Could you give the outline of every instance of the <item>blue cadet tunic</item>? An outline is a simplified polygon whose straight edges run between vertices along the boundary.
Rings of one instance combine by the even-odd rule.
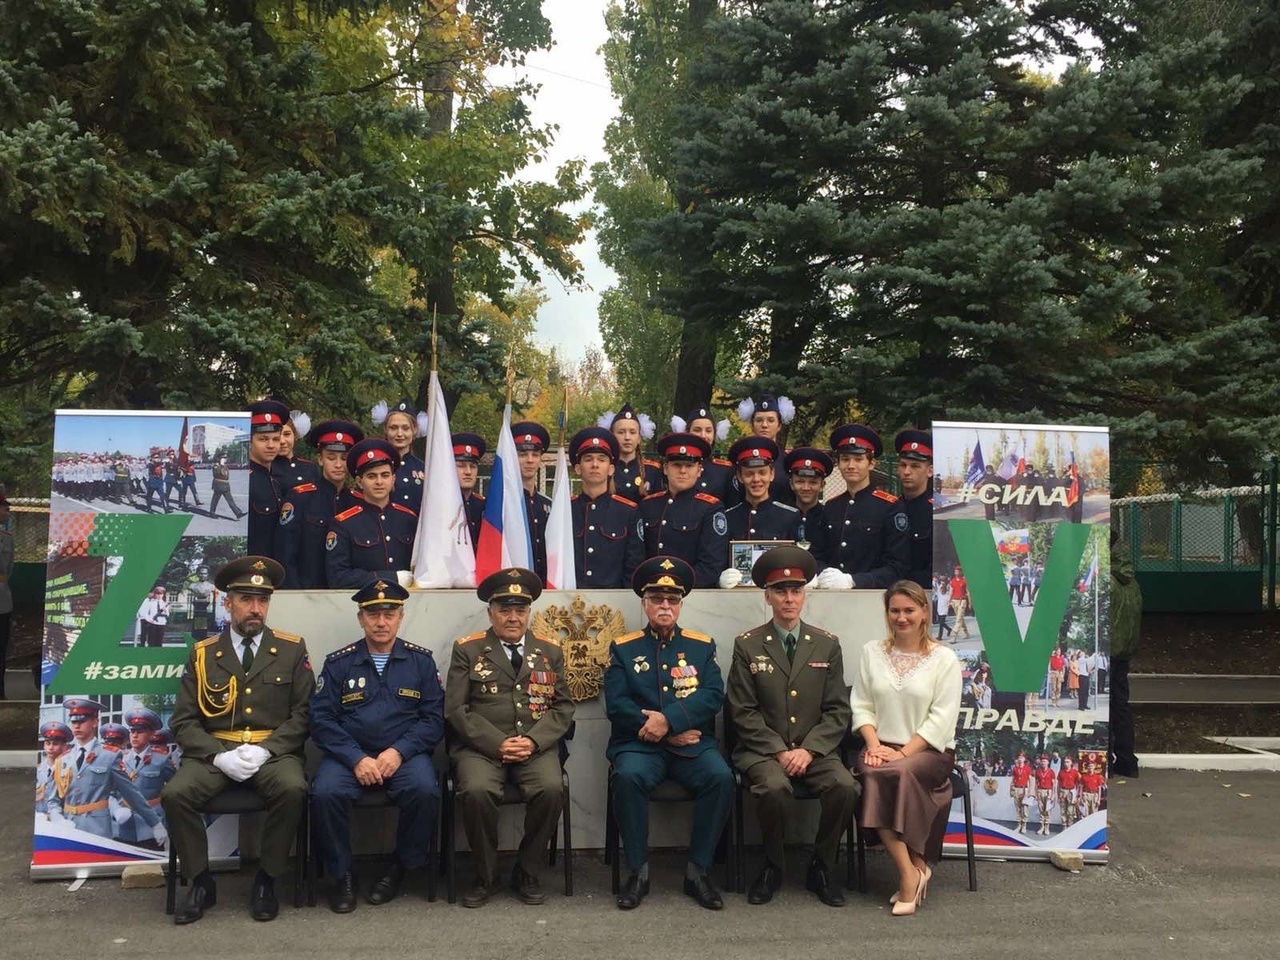
[[[304,483],[294,487],[286,496],[280,508],[279,528],[277,532],[278,560],[285,566],[286,576],[285,589],[323,589],[329,586],[326,569],[326,539],[337,515],[350,509],[361,501],[359,495],[344,487],[340,489],[323,479],[313,483]]]
[[[633,534],[637,505],[623,496],[604,494],[594,499],[578,493],[572,500],[572,512],[577,583],[579,588],[620,588],[629,585],[635,568],[643,558],[643,541]]]
[[[413,510],[392,501],[381,509],[363,500],[337,515],[325,539],[327,579],[329,588],[361,588],[379,579],[397,582],[397,571],[410,569],[417,526],[417,515]]]
[[[643,547],[645,557],[664,555],[679,557],[689,563],[695,570],[697,588],[717,587],[720,573],[724,568],[728,547],[728,525],[720,500],[692,489],[676,494],[664,491],[648,496],[638,506],[635,532]]]
[[[425,462],[410,451],[395,471],[396,479],[391,496],[391,501],[412,509],[415,513],[420,510],[423,494],[423,486],[425,482]]]
[[[880,489],[867,487],[851,498],[846,491],[823,504],[823,523],[806,525],[812,543],[811,550],[821,570],[831,566],[852,575],[854,588],[886,588],[906,576],[909,562],[909,520],[901,502],[896,496]]]

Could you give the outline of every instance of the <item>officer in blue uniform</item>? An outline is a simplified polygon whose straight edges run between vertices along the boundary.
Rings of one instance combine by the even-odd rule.
[[[55,773],[59,769],[58,762],[68,749],[73,738],[71,729],[65,724],[59,721],[47,721],[41,725],[39,733],[43,749],[43,754],[37,768],[35,796],[35,809],[37,814],[47,814],[48,801],[58,789],[58,779]]]
[[[636,535],[643,541],[646,558],[660,555],[680,557],[694,568],[697,587],[715,587],[724,568],[728,547],[728,526],[721,502],[713,496],[698,491],[696,486],[705,457],[709,455],[710,445],[700,437],[686,433],[666,435],[658,442],[658,449],[665,459],[664,468],[667,489],[648,496],[637,506]]]
[[[316,481],[297,484],[286,496],[280,511],[280,529],[277,536],[281,560],[286,572],[285,588],[290,589],[322,589],[328,587],[325,544],[335,516],[349,509],[359,501],[347,486],[347,454],[363,437],[363,432],[355,424],[340,420],[328,420],[315,425],[308,433],[307,440],[317,452],[320,474]]]
[[[909,519],[897,496],[871,486],[871,472],[884,447],[877,432],[861,424],[845,424],[831,433],[830,442],[839,469],[846,483],[846,491],[824,504],[824,522],[811,532],[811,550],[820,570],[816,585],[821,589],[886,588],[906,575],[909,561]]]
[[[629,874],[616,900],[620,909],[635,909],[649,890],[648,864],[649,796],[668,777],[683,785],[695,799],[684,891],[706,909],[720,910],[724,903],[708,872],[733,799],[734,779],[715,739],[715,719],[724,701],[724,684],[715,657],[715,641],[706,634],[680,628],[678,619],[683,598],[694,588],[695,571],[678,557],[654,556],[639,564],[632,587],[641,598],[648,623],[645,629],[616,638],[610,649],[610,662],[604,677],[606,708],[612,731],[606,754],[612,765],[615,811]]]
[[[775,467],[781,453],[776,443],[763,437],[745,437],[734,443],[729,452],[729,460],[735,464],[736,475],[744,494],[744,501],[725,510],[729,540],[796,540],[800,519],[800,512],[791,505],[773,500],[770,495]],[[743,578],[741,572],[731,571],[738,574],[737,582],[727,583],[722,573],[721,587],[736,586]]]
[[[366,789],[383,788],[399,809],[394,862],[366,895],[370,904],[383,904],[397,897],[406,871],[425,867],[430,834],[435,828],[440,788],[431,755],[443,735],[443,688],[431,652],[398,636],[408,591],[393,582],[378,579],[352,596],[364,638],[327,656],[310,705],[311,737],[325,753],[312,783],[314,818],[326,870],[335,880],[329,903],[336,913],[349,913],[357,906],[357,882],[351,867],[350,806]]]
[[[478,549],[478,542],[485,504],[485,497],[476,492],[479,463],[487,448],[484,439],[477,434],[468,432],[452,433],[453,453],[465,511],[474,550]]]
[[[547,574],[547,561],[545,532],[552,502],[550,498],[537,491],[536,483],[543,452],[550,446],[550,435],[542,425],[529,421],[523,421],[512,425],[511,429],[517,452],[534,554],[534,569],[545,587]]]
[[[582,492],[572,499],[576,580],[578,588],[620,588],[629,583],[632,573],[643,557],[643,543],[634,534],[637,504],[629,498],[610,492],[609,481],[614,472],[618,447],[617,439],[609,430],[597,426],[581,429],[570,441],[569,456],[582,483]]]
[[[289,418],[289,411],[285,404],[266,398],[250,406],[249,477],[249,497],[248,550],[250,554],[278,559],[276,536],[279,525],[279,515],[284,489],[272,473],[273,464],[278,455],[282,428]]]
[[[727,436],[729,424],[727,418],[716,424],[707,406],[700,406],[689,413],[687,418],[673,416],[670,421],[673,433],[691,433],[704,439],[712,449],[704,459],[702,470],[696,485],[697,490],[716,497],[727,504],[734,472],[732,464],[726,459],[715,456],[715,442]]]
[[[928,592],[932,587],[933,457],[931,434],[923,430],[909,429],[897,433],[894,443],[898,456],[896,471],[902,487],[902,497],[909,524],[909,560],[906,576]]]
[[[811,531],[823,522],[823,505],[822,500],[826,479],[834,467],[834,462],[826,452],[812,447],[795,447],[784,458],[784,468],[789,475],[792,492],[792,500],[801,517],[796,536],[796,544],[807,550],[811,545]]]
[[[356,480],[362,496],[353,506],[335,515],[333,526],[326,535],[326,571],[329,588],[360,588],[379,580],[407,584],[417,526],[417,517],[414,511],[390,499],[395,481],[395,449],[385,440],[370,438],[357,443],[347,454],[347,470]]]
[[[394,448],[398,463],[395,472],[395,482],[392,500],[417,512],[420,508],[425,480],[425,465],[423,459],[412,452],[412,444],[419,431],[419,423],[425,421],[425,415],[414,412],[415,406],[409,398],[403,398],[380,417],[380,409],[386,405],[381,403],[374,411],[374,423],[383,425],[384,437]]]
[[[157,753],[151,743],[153,736],[163,727],[160,717],[150,709],[139,707],[126,712],[124,722],[128,732],[129,749],[123,751],[124,770],[151,808],[163,815],[160,798],[163,787],[176,772],[167,752]],[[151,830],[140,817],[132,815],[119,824],[118,840],[158,850]]]
[[[608,429],[618,442],[619,451],[616,457],[614,480],[616,492],[638,503],[645,495],[661,490],[663,478],[660,466],[656,461],[644,458],[641,453],[641,440],[652,438],[653,426],[648,417],[637,413],[630,404],[625,404],[609,421]]]
[[[103,708],[102,704],[85,698],[66,698],[63,703],[75,741],[60,761],[61,777],[65,777],[65,786],[45,799],[50,820],[69,819],[76,828],[104,838],[112,837],[111,796],[122,798],[152,829],[156,842],[164,846],[169,836],[158,812],[148,805],[125,771],[120,750],[109,746],[98,737],[98,718]]]

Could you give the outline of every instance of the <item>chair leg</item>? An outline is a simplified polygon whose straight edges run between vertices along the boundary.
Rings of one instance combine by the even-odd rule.
[[[620,857],[618,827],[614,807],[614,790],[612,771],[609,776],[607,793],[606,810],[606,859],[611,865],[611,891],[616,895],[620,889]]]
[[[858,891],[863,894],[867,893],[868,885],[866,863],[866,849],[865,840],[861,829],[855,829],[856,838],[856,849],[858,880]]]
[[[437,883],[440,818],[443,804],[441,800],[437,805],[437,820],[428,839],[428,844],[426,865],[427,881],[427,902],[435,902],[437,898]]]
[[[294,909],[303,907],[304,897],[309,894],[306,879],[308,873],[311,801],[309,792],[301,815],[295,842],[294,889]]]
[[[974,844],[974,834],[970,793],[967,786],[963,793],[963,801],[966,830],[966,846],[969,880],[969,888],[971,892],[977,891],[976,863]]]
[[[454,905],[457,901],[457,896],[455,824],[456,809],[455,796],[455,785],[450,777],[446,793],[447,808],[444,813],[443,820],[443,826],[444,836],[443,841],[446,872],[446,885],[448,902]]]
[[[174,915],[176,908],[176,893],[178,866],[176,851],[171,838],[168,845],[169,847],[168,869],[166,880],[166,915]]]
[[[856,850],[857,844],[856,836],[857,830],[856,820],[852,816],[846,829],[845,845],[846,867],[846,887],[852,890],[859,890],[859,880],[857,868],[857,854]]]
[[[742,777],[740,773],[735,772],[736,786],[734,800],[733,823],[736,871],[734,889],[738,892],[745,892],[746,888],[745,825],[745,801],[746,797]]]
[[[563,856],[564,864],[564,880],[565,896],[569,897],[573,896],[573,852],[571,828],[571,793],[567,775],[562,775],[564,800],[562,813],[564,844]]]

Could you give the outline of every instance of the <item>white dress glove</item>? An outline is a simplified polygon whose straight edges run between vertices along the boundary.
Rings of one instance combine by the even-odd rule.
[[[407,570],[401,570],[396,572],[397,580],[400,586],[406,589],[411,589],[414,585],[414,581],[413,574]]]
[[[64,822],[65,818],[61,811],[57,810],[49,810],[46,814],[49,821],[53,823],[59,823]]]
[[[805,584],[806,590],[811,590],[819,588],[819,577],[817,574]]]
[[[719,578],[719,586],[724,589],[733,588],[741,585],[744,579],[743,574],[737,568],[728,568],[723,571]]]
[[[253,775],[254,771],[235,750],[217,753],[213,759],[214,765],[229,778],[236,782],[243,782]]]
[[[167,829],[164,823],[161,821],[155,824],[152,829],[154,838],[157,844],[163,847],[167,846],[169,837]]]
[[[241,744],[235,751],[252,771],[251,775],[256,773],[270,757],[269,751],[257,744]]]
[[[820,589],[831,590],[845,590],[853,588],[853,577],[833,567],[828,567],[817,575],[817,585]]]
[[[122,805],[118,805],[111,812],[112,817],[117,824],[122,825],[126,823],[132,818],[133,812],[131,809]]]

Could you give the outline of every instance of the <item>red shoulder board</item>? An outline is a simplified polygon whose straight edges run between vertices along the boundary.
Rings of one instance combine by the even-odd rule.
[[[878,488],[873,491],[873,496],[894,504],[898,501],[898,497],[884,490]]]
[[[359,505],[356,505],[336,515],[334,519],[339,522],[345,521],[346,520],[361,513],[363,508]]]
[[[311,482],[307,482],[302,484],[297,485],[292,488],[292,492],[297,493],[306,493],[315,492],[317,488],[315,484]]]
[[[637,504],[633,501],[627,498],[617,494],[613,494],[613,499],[631,507],[635,507]]]
[[[668,496],[668,492],[664,490],[653,493],[646,495],[645,500],[660,498],[664,498]]]
[[[727,467],[731,467],[732,463],[728,460],[723,458],[717,457],[713,457],[713,462],[717,465]]]
[[[644,465],[652,467],[656,469],[660,469],[660,465],[657,461],[645,458],[641,458]]]
[[[483,495],[477,493],[473,493],[471,498],[481,503],[484,503],[486,499]]]
[[[701,500],[717,506],[721,504],[721,500],[713,495],[702,492],[695,493],[695,499]]]
[[[392,506],[396,509],[408,514],[416,518],[417,516],[417,512],[401,504],[392,502]]]

